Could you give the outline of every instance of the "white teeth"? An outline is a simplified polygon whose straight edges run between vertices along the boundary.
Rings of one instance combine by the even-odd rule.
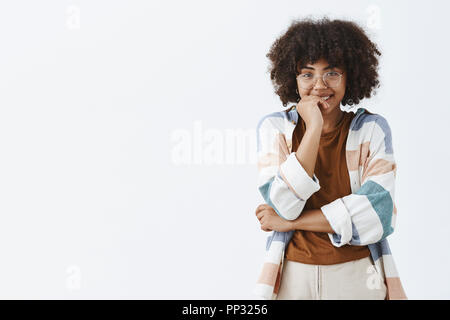
[[[328,97],[322,97],[326,100],[327,100],[332,96],[326,96]]]

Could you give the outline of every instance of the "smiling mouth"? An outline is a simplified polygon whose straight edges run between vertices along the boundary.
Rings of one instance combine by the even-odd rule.
[[[321,97],[324,98],[325,101],[329,100],[330,98],[334,96],[335,95],[328,95],[330,96]]]

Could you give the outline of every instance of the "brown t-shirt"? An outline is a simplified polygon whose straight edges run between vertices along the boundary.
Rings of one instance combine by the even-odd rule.
[[[320,207],[344,196],[351,194],[350,182],[346,160],[346,141],[351,121],[355,115],[353,112],[344,112],[344,116],[333,130],[321,135],[317,158],[314,171],[319,180],[321,188],[310,197],[306,202],[303,210],[314,209],[320,209]],[[301,230],[296,230],[286,250],[286,259],[307,264],[326,265],[341,263],[363,258],[369,256],[370,252],[367,246],[354,246],[349,244],[339,247],[335,247],[331,242],[327,233]],[[296,151],[306,128],[304,121],[299,116],[299,120],[293,132],[292,143],[292,152]]]

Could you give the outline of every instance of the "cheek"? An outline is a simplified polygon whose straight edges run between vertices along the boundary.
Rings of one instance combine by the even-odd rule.
[[[310,90],[300,89],[302,88],[298,89],[297,89],[299,93],[300,97],[302,97],[306,96],[310,94]]]
[[[335,88],[335,93],[336,97],[338,97],[340,101],[343,97],[344,97],[346,89],[346,87],[345,80],[344,82],[340,84],[338,88]]]
[[[343,89],[338,91],[337,93],[336,91],[336,95],[339,99],[340,100],[344,97],[345,93],[345,86]]]

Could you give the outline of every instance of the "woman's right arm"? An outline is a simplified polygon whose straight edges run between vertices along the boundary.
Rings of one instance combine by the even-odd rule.
[[[312,157],[308,154],[312,150],[317,147],[313,144],[318,143],[316,138],[315,131],[311,131],[304,140],[299,148],[300,157],[300,162],[295,152],[290,153],[283,130],[286,120],[278,114],[265,117],[258,123],[257,134],[258,148],[257,152],[258,156],[258,188],[266,203],[271,206],[280,217],[287,220],[294,220],[300,215],[308,198],[314,193],[320,189],[319,179],[314,175],[310,175],[313,170],[316,156]],[[307,173],[301,162],[302,160],[311,172]]]

